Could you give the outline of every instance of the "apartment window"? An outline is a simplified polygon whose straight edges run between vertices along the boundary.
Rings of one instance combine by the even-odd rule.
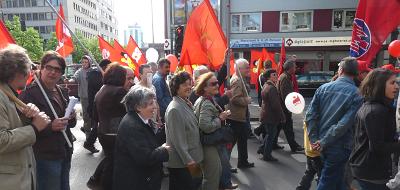
[[[244,13],[240,14],[232,14],[231,17],[232,18],[231,29],[232,32],[241,33],[260,32],[261,32],[261,13]]]
[[[311,11],[292,11],[290,12],[281,12],[280,26],[280,30],[281,32],[302,31],[311,31],[312,29],[312,22],[313,12]]]
[[[44,6],[44,1],[43,0],[39,0],[39,2],[36,1],[38,0],[31,0],[32,7],[40,6]]]
[[[8,8],[12,8],[12,0],[7,0],[6,3],[6,7]]]
[[[33,13],[33,20],[36,21],[38,20],[38,13]]]
[[[27,21],[31,21],[32,19],[32,14],[31,13],[27,13],[26,15],[26,19]]]
[[[20,15],[20,20],[24,20],[25,22],[26,18],[24,13],[23,13],[21,14]]]
[[[31,1],[29,0],[25,0],[25,6],[27,7],[31,7]]]
[[[17,0],[13,0],[13,7],[18,7],[18,1]]]
[[[24,7],[25,6],[24,3],[25,5],[24,0],[19,0],[19,7]]]
[[[45,20],[45,14],[43,13],[39,13],[39,20]]]
[[[46,15],[46,20],[52,20],[52,14],[49,12],[45,13]]]
[[[37,31],[39,32],[39,27],[37,26],[32,27]]]
[[[46,27],[44,26],[40,26],[39,28],[39,32],[42,34],[44,34],[46,31]]]
[[[8,14],[8,20],[13,20],[13,14]]]
[[[353,23],[355,16],[356,11],[354,10],[334,10],[333,12],[333,16],[332,29],[336,30],[340,30],[340,29],[344,30],[348,29],[351,30],[353,25]]]

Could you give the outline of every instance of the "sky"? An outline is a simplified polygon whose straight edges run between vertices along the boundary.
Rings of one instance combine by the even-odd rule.
[[[146,43],[151,43],[152,41],[151,6],[151,1],[153,2],[153,9],[154,33],[154,37],[155,43],[164,43],[164,0],[111,0],[114,2],[114,9],[116,18],[118,22],[119,40],[122,44],[123,40],[124,32],[128,25],[133,25],[137,23],[142,27],[143,33],[143,41]]]

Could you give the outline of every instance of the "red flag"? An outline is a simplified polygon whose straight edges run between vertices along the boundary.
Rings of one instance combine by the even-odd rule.
[[[209,65],[213,69],[217,69],[223,64],[225,50],[227,49],[227,41],[222,30],[220,25],[217,19],[213,9],[210,4],[209,0],[204,0],[200,5],[195,8],[190,17],[188,21],[183,42],[183,48],[182,46],[180,65],[198,65],[205,64]]]
[[[65,25],[62,22],[60,18],[57,18],[55,27],[56,31],[56,35],[58,42],[58,46],[57,44],[56,50],[61,56],[65,57],[72,53],[74,49],[73,47],[73,43],[71,35],[69,31]],[[65,20],[63,8],[61,4],[60,3],[60,8],[59,13],[62,19]]]
[[[112,45],[111,45],[100,36],[98,36],[99,44],[99,46],[102,56],[103,59],[108,59],[113,62],[120,62],[120,53],[115,50]]]
[[[118,62],[122,65],[126,65],[128,66],[134,71],[135,75],[135,76],[139,77],[139,71],[138,73],[139,68],[137,63],[135,61],[126,51],[119,43],[115,38],[114,41],[114,50],[118,52],[120,56],[119,60]]]
[[[1,19],[0,21],[0,49],[4,48],[10,44],[16,44],[10,33],[9,33],[7,29]]]
[[[280,61],[278,71],[278,76],[280,76],[283,72],[283,64],[285,63],[286,59],[285,43],[285,39],[283,38],[282,37],[282,42],[280,56]]]
[[[145,56],[139,47],[134,39],[130,36],[126,49],[126,51],[136,62],[139,66],[147,63]]]
[[[383,43],[391,32],[400,24],[400,0],[360,0],[358,6],[353,24],[352,41],[350,47],[350,55],[362,61],[366,61],[369,67],[371,60],[374,59],[377,53],[380,49]]]

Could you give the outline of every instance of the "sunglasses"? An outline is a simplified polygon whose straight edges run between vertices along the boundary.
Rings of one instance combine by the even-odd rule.
[[[210,81],[209,86],[215,86],[219,85],[218,82],[219,81],[213,81],[215,82],[211,82]]]

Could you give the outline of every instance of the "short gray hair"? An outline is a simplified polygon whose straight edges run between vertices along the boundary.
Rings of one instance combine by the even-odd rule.
[[[127,111],[128,112],[137,112],[139,107],[145,107],[149,105],[150,101],[155,99],[156,95],[155,94],[151,89],[137,85],[132,87],[122,100],[123,101],[120,102],[124,104]]]
[[[27,50],[17,45],[11,44],[5,48],[1,50],[0,51],[0,81],[4,83],[7,83],[14,78],[17,73],[24,74],[22,75],[26,75],[29,73],[32,62],[29,57],[26,51]]]
[[[196,67],[193,72],[193,76],[194,80],[197,80],[198,76],[199,78],[200,76],[201,75],[208,72],[209,70],[206,66],[202,65],[201,65],[197,67]],[[202,72],[202,71],[206,71],[207,72]]]
[[[235,62],[235,66],[234,64],[235,68],[236,71],[236,67],[238,67],[238,69],[242,68],[244,64],[245,65],[249,65],[249,63],[246,59],[242,58],[237,59]]]
[[[284,71],[287,71],[292,68],[295,67],[296,64],[294,60],[288,60],[284,63],[283,67]]]

